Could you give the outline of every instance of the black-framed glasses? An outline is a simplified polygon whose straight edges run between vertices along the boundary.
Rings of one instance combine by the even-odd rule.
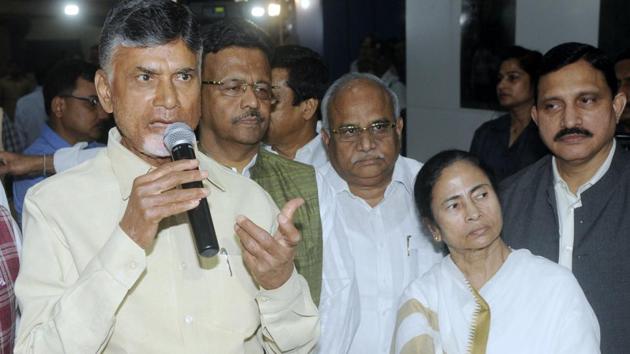
[[[97,96],[84,96],[86,97],[81,96],[77,96],[69,94],[70,95],[61,95],[58,97],[71,98],[72,98],[83,101],[88,102],[89,106],[93,109],[98,108],[96,107],[100,105],[100,102]]]
[[[203,80],[201,84],[217,86],[224,95],[232,97],[238,97],[243,95],[246,91],[248,87],[251,87],[256,97],[262,100],[274,101],[274,96],[272,90],[272,86],[266,82],[261,82],[249,83],[243,80],[235,79],[225,81]]]
[[[331,132],[337,135],[340,141],[349,142],[357,142],[363,132],[368,131],[370,135],[376,139],[381,139],[390,136],[393,130],[396,126],[396,122],[386,121],[377,121],[365,127],[361,127],[353,125],[342,126],[336,129],[332,129]]]

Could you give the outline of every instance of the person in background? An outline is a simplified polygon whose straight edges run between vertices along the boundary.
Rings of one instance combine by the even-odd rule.
[[[323,185],[329,186],[329,196],[320,198],[325,210],[322,220],[324,231],[324,264],[322,294],[320,305],[322,336],[318,348],[320,353],[388,353],[395,322],[398,299],[407,285],[441,259],[443,254],[425,236],[413,203],[413,185],[415,177],[422,164],[415,160],[399,156],[403,121],[397,114],[399,108],[396,94],[378,78],[370,74],[355,73],[344,75],[332,84],[322,101],[323,129],[322,134],[330,162],[318,170],[323,176]]]
[[[93,142],[105,133],[103,126],[105,121],[110,118],[100,105],[94,83],[95,74],[98,67],[81,60],[72,59],[59,62],[51,70],[45,82],[43,90],[46,112],[49,116],[49,124],[43,126],[40,134],[32,144],[23,151],[25,155],[40,155],[51,154],[60,148],[69,147],[79,142]],[[13,185],[13,193],[16,213],[20,222],[24,198],[29,188],[47,178],[46,170],[43,166],[41,173],[29,176],[16,178]],[[92,148],[101,144],[91,144]]]
[[[435,243],[445,243],[450,253],[441,262],[411,284],[401,298],[398,314],[396,331],[392,344],[392,353],[436,353],[519,353],[590,354],[599,353],[600,334],[597,319],[576,279],[570,272],[545,258],[533,255],[526,249],[511,250],[502,240],[502,215],[496,187],[489,174],[473,154],[456,150],[449,150],[439,153],[427,161],[419,173],[414,186],[415,201],[424,225],[430,230]]]
[[[534,102],[534,85],[542,57],[541,53],[517,46],[513,46],[506,49],[502,55],[496,89],[499,102],[509,113],[483,124],[475,131],[469,151],[479,157],[480,161],[489,167],[495,178],[500,181],[529,165],[548,153],[547,149],[540,138],[536,124],[531,121],[531,108]]]
[[[0,308],[0,353],[5,354],[13,353],[15,336],[19,314],[17,303],[14,292],[14,286],[19,270],[19,257],[21,249],[21,234],[17,224],[11,215],[6,195],[1,180],[0,182],[0,299],[1,303]]]
[[[619,91],[624,93],[628,99],[630,96],[630,48],[628,48],[616,57],[615,70],[616,76],[618,81]],[[630,152],[630,105],[627,104],[621,116],[617,127],[615,136],[621,147]]]
[[[274,93],[275,103],[272,108],[270,124],[264,141],[267,145],[268,149],[290,159],[317,167],[324,165],[328,161],[320,133],[321,127],[318,120],[321,116],[320,109],[321,100],[326,90],[328,81],[328,70],[320,55],[308,48],[295,45],[288,45],[275,48],[271,63],[272,88]]]
[[[613,63],[601,50],[587,44],[577,43],[564,43],[549,50],[544,56],[537,86],[536,104],[532,108],[532,116],[539,128],[542,139],[552,153],[507,179],[501,185],[500,195],[504,216],[504,240],[514,249],[525,248],[537,255],[543,256],[571,270],[577,279],[597,316],[601,327],[601,351],[607,354],[626,353],[630,345],[630,307],[626,305],[630,294],[630,219],[627,214],[630,203],[630,153],[619,148],[614,138],[615,129],[626,104],[626,95],[618,90]]]

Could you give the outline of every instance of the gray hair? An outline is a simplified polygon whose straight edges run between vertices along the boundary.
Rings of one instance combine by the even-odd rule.
[[[184,5],[168,0],[125,0],[118,3],[108,14],[101,32],[99,48],[99,57],[100,65],[111,78],[112,72],[111,63],[115,50],[120,46],[135,48],[142,47],[153,47],[163,45],[178,39],[182,39],[190,50],[201,56],[202,46],[198,24],[189,8]]]
[[[329,106],[331,101],[344,89],[352,83],[356,81],[369,81],[382,89],[389,96],[392,107],[392,113],[394,118],[398,117],[400,108],[398,98],[394,92],[380,79],[374,75],[367,73],[348,73],[336,80],[328,89],[325,94],[321,104],[322,122],[322,126],[326,131],[330,132],[330,127]]]

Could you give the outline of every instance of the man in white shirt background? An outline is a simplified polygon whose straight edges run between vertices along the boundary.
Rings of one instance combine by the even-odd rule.
[[[413,199],[413,185],[422,163],[399,155],[403,123],[396,113],[398,109],[397,97],[381,80],[372,75],[352,73],[341,77],[328,90],[322,102],[323,130],[322,136],[331,162],[320,169],[331,197],[322,198],[324,237],[324,268],[321,304],[322,337],[319,346],[319,353],[389,353],[399,297],[408,284],[442,258],[441,252],[431,243],[430,238],[423,232]]]
[[[275,103],[272,109],[269,128],[264,139],[268,149],[290,159],[318,167],[322,166],[328,161],[320,133],[321,127],[318,120],[321,116],[320,109],[321,100],[326,90],[328,82],[328,70],[320,55],[308,48],[296,45],[286,45],[275,48],[271,63],[272,88],[274,93]]]

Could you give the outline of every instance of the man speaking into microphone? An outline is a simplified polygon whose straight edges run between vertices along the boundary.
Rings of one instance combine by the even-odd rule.
[[[100,102],[106,112],[113,112],[117,127],[111,130],[107,148],[95,158],[73,169],[50,178],[30,190],[24,204],[24,240],[22,266],[15,289],[22,312],[15,353],[253,353],[308,352],[315,344],[318,334],[318,315],[304,278],[295,271],[293,259],[300,236],[291,219],[301,202],[293,199],[279,212],[273,201],[256,183],[235,173],[198,152],[197,159],[172,160],[163,140],[166,127],[180,121],[195,129],[200,115],[200,83],[199,62],[201,46],[198,29],[190,11],[183,5],[167,0],[130,0],[120,2],[109,14],[102,29],[100,45],[100,69],[95,81]],[[186,212],[197,207],[206,197],[220,249],[215,257],[199,257]],[[203,188],[178,188],[191,182],[201,182]]]

